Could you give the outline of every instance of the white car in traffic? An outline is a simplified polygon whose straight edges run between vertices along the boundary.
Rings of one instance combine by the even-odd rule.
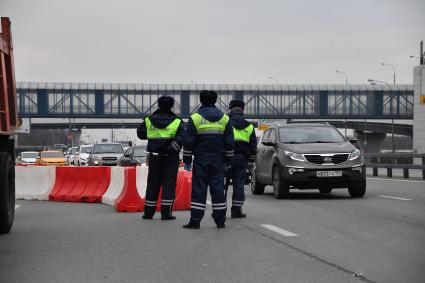
[[[78,147],[72,147],[69,152],[68,157],[67,155],[68,160],[68,164],[71,165],[76,165],[76,163],[74,163],[77,150],[78,150]]]
[[[22,152],[20,156],[18,157],[19,161],[20,164],[25,165],[35,165],[37,157],[39,156],[39,152],[33,152],[27,151],[29,152]]]
[[[76,153],[74,157],[74,164],[80,166],[88,166],[88,160],[91,152],[93,148],[93,145],[80,145],[78,148]]]

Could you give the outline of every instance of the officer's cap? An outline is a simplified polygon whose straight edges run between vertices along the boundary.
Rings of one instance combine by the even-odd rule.
[[[217,93],[213,91],[210,91],[204,90],[200,92],[200,100],[203,105],[213,105],[216,103],[217,99]]]
[[[158,104],[159,108],[166,108],[171,109],[174,105],[174,98],[170,96],[160,96],[158,100]]]
[[[231,109],[237,107],[243,109],[244,109],[245,105],[246,104],[242,101],[238,100],[231,100],[229,104],[229,109]]]

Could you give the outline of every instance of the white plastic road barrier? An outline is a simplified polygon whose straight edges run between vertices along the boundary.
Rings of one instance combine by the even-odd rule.
[[[110,184],[107,190],[103,196],[102,197],[102,203],[108,204],[114,206],[115,204],[115,200],[120,196],[123,189],[125,180],[124,173],[124,167],[111,167],[111,175]]]
[[[15,199],[36,200],[48,200],[51,191],[55,183],[56,167],[44,166],[16,166],[15,174],[15,186],[16,192]]]
[[[136,169],[136,185],[139,196],[144,200],[146,195],[147,181],[149,167],[147,166],[138,166]]]

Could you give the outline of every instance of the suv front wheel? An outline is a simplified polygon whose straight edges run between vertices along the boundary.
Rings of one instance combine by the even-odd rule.
[[[265,185],[259,182],[256,176],[256,169],[254,169],[252,173],[252,181],[250,185],[250,187],[252,194],[257,195],[261,195],[264,193]]]
[[[288,198],[289,196],[289,186],[280,175],[278,166],[275,166],[273,169],[273,190],[275,198],[280,199]]]
[[[359,198],[364,196],[366,191],[366,181],[364,181],[358,184],[352,185],[351,185],[348,189],[350,196],[354,198]]]

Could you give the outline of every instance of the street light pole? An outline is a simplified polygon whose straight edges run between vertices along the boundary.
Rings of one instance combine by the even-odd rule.
[[[337,69],[336,73],[343,74],[345,78],[345,83],[347,87],[348,84],[348,78],[346,73],[342,71],[338,71]]]
[[[393,83],[395,86],[396,82],[396,71],[394,66],[390,64],[385,63],[381,63],[381,65],[386,66],[388,66],[392,68],[393,70]]]

